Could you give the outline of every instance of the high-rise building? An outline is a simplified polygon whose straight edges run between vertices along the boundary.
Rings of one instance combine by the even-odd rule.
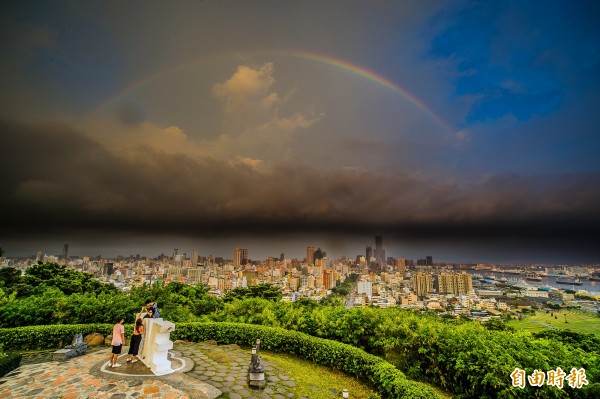
[[[433,266],[433,263],[432,256],[426,256],[426,265],[429,266]]]
[[[182,268],[179,264],[177,261],[174,265],[169,265],[167,273],[168,277],[172,279],[175,279],[180,278],[178,277],[182,275]],[[181,257],[181,255],[177,255],[177,257]]]
[[[376,247],[375,245],[374,256],[376,259],[377,263],[385,263],[386,259],[385,253],[385,249],[383,247],[383,241],[382,236],[376,236],[375,239]]]
[[[190,264],[192,268],[196,268],[197,267],[198,259],[198,253],[196,250],[192,250],[192,252],[190,260]]]
[[[309,247],[311,246],[307,247],[307,258],[306,258],[308,266],[309,265],[314,265],[314,257],[316,249],[313,247]]]
[[[417,296],[425,296],[430,293],[434,291],[433,286],[433,276],[429,273],[417,272],[413,277],[413,288]]]
[[[61,259],[66,260],[68,260],[68,244],[64,244],[63,248],[62,255]]]
[[[44,255],[43,257],[43,253],[42,251],[38,251],[36,257],[36,263],[41,262],[43,261]]]
[[[189,282],[194,284],[196,283],[200,283],[202,280],[202,269],[200,268],[192,268],[188,269],[188,278]]]
[[[373,256],[373,250],[371,246],[368,246],[366,247],[365,256],[368,263]]]
[[[472,288],[472,276],[464,272],[457,274],[453,272],[448,274],[443,272],[439,274],[437,279],[438,291],[439,293],[443,293],[452,294],[456,296],[461,295],[465,295],[471,292]]]
[[[367,294],[370,298],[372,295],[372,282],[368,281],[359,281],[357,284],[357,294]]]
[[[406,259],[404,258],[396,258],[396,268],[398,272],[406,272]]]
[[[333,271],[324,270],[323,275],[323,285],[325,289],[330,289],[335,287],[335,282],[333,274]]]
[[[246,264],[248,260],[248,249],[236,248],[233,252],[233,261],[234,267],[239,267]]]

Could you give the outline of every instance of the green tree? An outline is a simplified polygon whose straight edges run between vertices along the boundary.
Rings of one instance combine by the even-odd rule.
[[[512,327],[508,326],[505,322],[500,319],[496,319],[494,318],[482,323],[482,324],[485,328],[489,330],[500,331],[504,331],[508,330],[510,331],[514,331],[516,330]]]
[[[0,285],[7,288],[11,288],[15,285],[20,283],[22,280],[20,271],[14,267],[8,266],[0,269]]]
[[[261,284],[259,285],[254,285],[246,288],[242,287],[237,287],[231,290],[227,291],[223,297],[224,302],[230,302],[236,299],[253,298],[260,298],[269,300],[274,301],[280,301],[283,295],[281,289],[271,284]]]
[[[89,292],[109,292],[116,293],[118,290],[114,285],[101,283],[90,274],[69,269],[65,266],[54,263],[47,263],[30,266],[26,271],[23,281],[32,287],[36,287],[42,284],[56,287],[66,294]]]

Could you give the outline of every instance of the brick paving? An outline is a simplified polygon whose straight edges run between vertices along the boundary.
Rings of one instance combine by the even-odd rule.
[[[94,375],[92,369],[107,362],[110,350],[106,349],[61,362],[41,362],[24,365],[0,379],[0,398],[63,399],[94,399],[98,398],[121,399],[132,398],[141,399],[152,398],[191,399],[188,394],[154,377],[137,380],[126,379],[116,375],[108,375],[101,377]]]
[[[198,343],[179,343],[177,349],[184,357],[189,358],[194,362],[195,366],[188,374],[217,388],[223,392],[223,396],[232,399],[253,399],[257,398],[268,399],[289,399],[297,397],[290,389],[296,386],[295,380],[281,370],[276,370],[267,360],[261,359],[265,372],[267,383],[264,389],[257,390],[249,388],[247,383],[248,369],[252,352],[248,349],[243,349],[236,345],[216,345],[213,341]],[[315,392],[315,398],[321,397]]]
[[[106,365],[110,350],[105,348],[62,362],[46,361],[43,356],[36,358],[34,363],[27,358],[19,368],[0,379],[0,398],[65,399],[139,399],[154,398],[177,399],[213,399],[217,398],[230,399],[309,399],[298,396],[293,392],[296,382],[284,370],[276,369],[267,360],[262,359],[267,381],[265,388],[259,390],[249,388],[247,382],[248,370],[251,354],[249,349],[243,349],[236,345],[218,345],[214,342],[192,343],[177,341],[171,353],[173,368],[180,371],[164,376],[155,376],[140,362],[133,364],[125,362],[125,355],[119,358],[122,368],[110,368]],[[314,398],[324,397],[335,392],[320,392],[314,387]]]

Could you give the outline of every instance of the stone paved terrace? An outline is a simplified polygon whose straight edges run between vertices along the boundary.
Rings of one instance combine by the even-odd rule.
[[[177,341],[170,355],[175,373],[163,376],[155,376],[140,362],[132,364],[125,361],[125,354],[120,357],[121,368],[108,368],[106,364],[111,350],[104,348],[64,362],[48,361],[37,359],[37,363],[30,363],[26,360],[19,368],[0,379],[0,398],[14,398],[93,399],[97,398],[124,399],[132,398],[139,399],[154,398],[177,399],[212,399],[217,398],[242,399],[287,399],[297,398],[292,388],[296,386],[296,381],[282,370],[271,365],[268,360],[262,359],[268,381],[266,387],[261,390],[250,389],[247,384],[247,371],[251,356],[250,349],[243,349],[236,345],[217,345],[213,342],[191,343]],[[297,397],[303,399],[316,399],[342,395],[334,389],[327,389],[322,392],[314,385],[314,392],[308,397]]]

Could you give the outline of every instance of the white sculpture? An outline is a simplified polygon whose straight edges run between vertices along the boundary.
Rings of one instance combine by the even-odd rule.
[[[172,373],[171,362],[167,359],[168,351],[173,348],[173,343],[170,339],[170,332],[175,329],[174,323],[158,318],[144,318],[144,334],[139,357],[142,362],[156,375],[162,375]]]

